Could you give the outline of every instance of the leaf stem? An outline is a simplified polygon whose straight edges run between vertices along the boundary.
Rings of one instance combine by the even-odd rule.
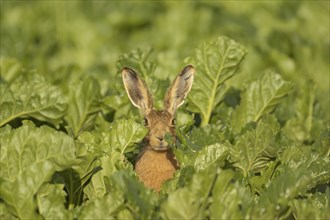
[[[207,111],[204,117],[204,120],[202,120],[201,126],[204,126],[208,124],[211,116],[212,110],[212,108],[214,104],[216,93],[217,88],[218,86],[220,75],[224,67],[224,61],[226,56],[227,56],[230,46],[230,44],[222,57],[221,63],[219,68],[216,74],[214,81],[210,98],[208,104]],[[207,74],[210,75],[212,74],[208,71],[210,71],[208,67],[206,67]],[[203,58],[205,53],[203,49]]]

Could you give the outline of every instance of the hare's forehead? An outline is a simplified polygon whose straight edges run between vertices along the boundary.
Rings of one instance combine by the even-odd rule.
[[[156,123],[157,122],[166,122],[170,120],[171,120],[172,116],[165,110],[160,111],[158,110],[153,110],[147,115],[147,119],[152,122]]]

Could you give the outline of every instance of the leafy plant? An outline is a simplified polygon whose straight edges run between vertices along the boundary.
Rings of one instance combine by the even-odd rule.
[[[246,53],[245,48],[233,40],[225,37],[219,37],[216,41],[203,44],[200,48],[196,49],[196,53],[194,58],[189,59],[190,62],[195,64],[199,72],[196,76],[195,84],[192,90],[192,94],[189,101],[194,106],[189,108],[195,112],[200,113],[202,120],[201,125],[203,126],[209,123],[213,109],[223,100],[226,90],[226,86],[225,82],[233,76],[237,70],[240,63]]]
[[[214,2],[192,2],[166,1],[154,3],[97,2],[17,2],[5,1],[1,3],[0,98],[0,219],[251,219],[329,219],[330,180],[329,79],[328,57],[329,53],[328,6],[325,2],[289,1],[236,3],[228,1]],[[161,109],[166,88],[185,63],[193,64],[197,69],[192,89],[185,104],[178,111],[176,117],[176,140],[169,140],[180,166],[174,177],[165,183],[159,193],[147,189],[139,180],[134,170],[134,164],[143,145],[143,139],[148,132],[138,111],[132,107],[124,91],[120,72],[125,65],[134,68],[147,83],[156,101],[155,107]]]
[[[258,80],[251,83],[247,89],[242,95],[242,100],[239,106],[235,110],[232,115],[232,126],[238,131],[245,126],[248,122],[255,122],[259,120],[263,114],[272,112],[276,106],[292,88],[293,86],[291,82],[287,82],[282,79],[280,75],[268,72],[263,75],[263,77]]]
[[[55,125],[59,125],[60,122],[65,113],[67,106],[65,99],[61,91],[57,87],[47,83],[43,77],[34,74],[30,76],[21,76],[15,79],[13,83],[9,85],[5,83],[1,85],[1,101],[0,99],[1,106],[0,127],[18,118],[23,118],[32,117],[42,121],[47,121]],[[25,91],[32,91],[28,93]]]

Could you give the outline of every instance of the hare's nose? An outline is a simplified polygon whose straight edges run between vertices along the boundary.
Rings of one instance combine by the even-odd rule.
[[[158,137],[157,135],[157,139],[160,141],[163,141],[164,139],[164,137]]]

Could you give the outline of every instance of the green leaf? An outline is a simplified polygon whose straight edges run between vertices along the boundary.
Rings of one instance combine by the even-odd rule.
[[[309,171],[311,176],[312,180],[309,186],[311,188],[320,184],[327,184],[330,180],[330,171],[328,168],[330,165],[330,161],[328,156],[321,156],[313,152],[310,152],[310,146],[305,148],[296,146],[292,147],[293,146],[285,148],[279,156],[279,158],[283,166],[278,167],[281,169],[281,173],[285,173],[289,169],[296,169],[300,168]]]
[[[119,166],[120,157],[118,152],[113,152],[109,153],[109,136],[107,132],[103,132],[101,133],[93,131],[94,132],[84,132],[79,136],[77,141],[79,144],[79,154],[78,156],[79,164],[73,167],[75,171],[79,174],[79,179],[80,187],[79,185],[80,190],[84,189],[83,190],[89,200],[92,200],[96,198],[102,198],[107,192],[103,178],[106,176],[110,176],[113,172],[117,170],[116,166]],[[72,189],[72,195],[76,194]],[[81,195],[78,196],[82,199]],[[82,194],[82,191],[78,192]]]
[[[195,161],[195,165],[196,171],[202,170],[207,168],[208,167],[216,164],[219,165],[223,164],[229,155],[229,152],[226,146],[223,144],[215,143],[217,144],[207,146],[202,149],[202,150],[198,152]]]
[[[248,208],[252,203],[252,198],[250,193],[241,185],[237,182],[234,182],[234,172],[227,170],[221,170],[214,185],[212,192],[212,202],[209,208],[210,215],[210,219],[243,219],[246,215]]]
[[[1,200],[0,205],[0,219],[19,219],[13,215],[3,202]]]
[[[111,125],[110,132],[109,143],[110,141],[110,147],[118,151],[122,154],[133,151],[134,149],[134,145],[142,140],[148,132],[148,129],[142,125],[141,125],[137,123],[132,120],[118,120],[113,124]]]
[[[76,137],[82,132],[90,129],[93,127],[95,118],[100,108],[100,87],[98,83],[95,79],[91,77],[87,77],[75,83],[70,89],[69,99],[70,105],[69,105],[67,114],[65,118],[69,127],[66,129]]]
[[[11,130],[8,126],[0,129],[1,157],[1,183],[0,196],[9,208],[11,213],[19,218],[28,218],[35,219],[41,217],[35,212],[36,206],[36,202],[34,198],[42,185],[46,182],[50,180],[55,171],[60,171],[74,164],[75,158],[75,146],[73,140],[65,134],[54,130],[46,126],[36,128],[30,121],[24,121],[23,126],[15,130]]]
[[[288,136],[294,140],[302,142],[311,140],[311,133],[314,117],[313,119],[314,106],[316,99],[315,95],[316,91],[316,85],[312,82],[308,82],[308,84],[303,87],[301,91],[296,91],[298,92],[297,97],[294,104],[295,108],[295,117],[288,120],[285,125],[285,131]]]
[[[330,168],[329,170],[330,165],[330,161],[329,157],[325,157],[321,158],[319,157],[314,158],[316,159],[309,159],[310,162],[306,164],[305,162],[304,165],[308,165],[307,169],[311,172],[311,175],[313,179],[313,181],[309,187],[311,188],[312,187],[322,184],[326,184],[330,182]]]
[[[88,133],[84,133],[79,137],[79,141],[81,141],[84,145],[88,145],[90,149],[94,149],[93,151],[101,152],[98,160],[102,169],[93,175],[90,182],[84,190],[90,200],[95,197],[99,198],[103,197],[106,193],[106,186],[104,181],[104,177],[108,177],[118,170],[125,170],[133,174],[133,166],[127,159],[124,154],[133,151],[135,148],[135,144],[141,141],[147,133],[148,131],[145,127],[137,123],[132,120],[118,120],[111,125],[108,132],[97,133],[92,136]]]
[[[70,214],[66,208],[65,206],[66,198],[66,194],[64,190],[63,189],[63,185],[61,184],[46,184],[42,186],[37,195],[38,207],[38,209],[41,215],[46,219],[68,219],[70,218]]]
[[[101,156],[97,149],[93,149],[90,145],[91,143],[80,141],[84,138],[79,137],[79,141],[76,141],[76,146],[77,154],[76,152],[77,157],[76,164],[70,168],[56,173],[53,178],[53,181],[64,184],[66,190],[68,194],[68,204],[69,208],[76,206],[81,205],[84,198],[83,190],[92,177],[102,169],[100,165],[100,158]]]
[[[118,210],[120,210],[122,205],[124,202],[124,198],[122,197],[115,197],[111,195],[107,195],[101,198],[97,198],[91,201],[87,201],[81,208],[81,210],[79,214],[78,215],[79,219],[115,219],[115,215]]]
[[[104,178],[108,177],[118,170],[129,170],[132,174],[133,172],[133,166],[126,160],[124,156],[119,153],[115,151],[109,155],[105,155],[99,159],[100,167],[99,165],[100,170],[99,170],[91,175],[91,178],[87,185],[83,190],[84,190],[84,192],[90,200],[92,200],[96,198],[101,198],[105,195],[107,194],[107,190]]]
[[[236,132],[239,132],[247,123],[252,122],[256,122],[265,114],[272,112],[278,103],[292,90],[293,86],[292,82],[284,81],[281,76],[272,72],[266,72],[259,80],[253,81],[243,93],[240,104],[232,114],[232,125]]]
[[[189,108],[194,112],[201,114],[202,121],[200,125],[204,126],[208,124],[213,110],[223,99],[224,94],[226,90],[225,82],[235,74],[239,66],[239,65],[246,53],[246,49],[241,45],[233,40],[226,37],[220,37],[216,40],[208,43],[205,43],[197,49],[194,57],[189,59],[192,64],[196,65],[197,71],[193,87],[188,98],[191,105]]]
[[[210,125],[198,128],[194,127],[191,128],[193,121],[187,124],[176,129],[177,141],[173,144],[177,146],[177,148],[173,148],[174,152],[179,163],[181,167],[193,166],[199,169],[203,169],[210,165],[214,162],[221,164],[224,160],[228,154],[224,148],[226,146],[219,144],[218,129]],[[195,161],[198,156],[198,162]],[[221,159],[218,158],[221,157]]]
[[[64,170],[60,172],[55,173],[55,174],[52,179],[52,182],[54,182],[58,184],[63,184],[65,189],[66,189],[68,196],[68,207],[71,209],[76,206],[81,205],[81,204],[83,200],[83,196],[82,191],[83,193],[83,187],[82,178],[79,174],[78,172],[71,168]]]
[[[103,197],[94,199],[89,202],[85,203],[82,210],[79,215],[79,219],[106,219],[111,218],[120,219],[129,217],[130,218],[154,219],[156,214],[154,209],[155,209],[157,202],[157,195],[153,192],[145,188],[142,183],[137,180],[137,178],[130,176],[127,172],[121,171],[115,173],[109,177],[109,176],[105,178],[107,187],[108,194]]]
[[[43,121],[52,123],[57,126],[61,122],[67,107],[66,101],[60,89],[46,82],[43,77],[35,74],[30,75],[26,72],[25,75],[19,77],[10,84],[1,84],[0,91],[0,107],[1,111],[0,118],[0,127],[15,119],[31,117]]]
[[[329,202],[330,196],[329,188],[327,188],[327,190],[325,194],[318,193],[309,195],[308,198],[304,198],[294,199],[291,204],[293,211],[293,215],[294,215],[296,219],[329,219],[330,217],[330,209]]]
[[[276,135],[279,131],[279,125],[275,118],[276,117],[268,116],[262,119],[254,130],[249,130],[245,133],[237,138],[237,142],[233,146],[227,142],[230,152],[231,160],[234,164],[234,166],[240,169],[245,177],[247,176],[250,171],[255,172],[266,166],[267,162],[272,158],[276,156],[276,153],[279,147],[276,141]]]
[[[117,197],[124,198],[124,207],[130,211],[131,215],[135,218],[149,219],[154,218],[155,213],[154,213],[157,202],[157,194],[150,190],[145,187],[136,177],[129,175],[129,173],[124,171],[120,171],[113,174],[110,178],[107,185],[109,194]]]
[[[180,165],[180,169],[176,171],[173,178],[169,180],[164,183],[161,190],[161,194],[163,194],[167,196],[170,193],[174,192],[176,189],[181,188],[189,184],[191,181],[196,171],[193,165],[183,166],[181,163]],[[194,156],[192,155],[191,155],[192,157]],[[194,160],[193,157],[192,160]]]
[[[210,197],[215,182],[217,178],[217,169],[213,167],[210,168],[199,173],[195,174],[191,183],[187,187],[181,188],[170,194],[165,202],[162,203],[161,207],[161,211],[164,219],[202,219],[206,218],[206,214],[205,210],[210,203]]]
[[[302,149],[297,146],[288,146],[283,150],[279,156],[279,161],[280,159],[281,163],[291,168],[291,169],[295,169],[297,168],[303,163],[308,160],[307,157],[309,157],[305,154],[304,153]]]
[[[215,144],[219,142],[218,130],[214,127],[208,125],[203,127],[198,127],[200,128],[195,127],[189,128],[193,125],[191,124],[187,124],[187,126],[181,126],[180,128],[176,129],[176,133],[179,140],[181,141],[177,143],[177,144],[179,148],[184,150],[188,149],[194,152],[198,151],[202,149],[207,146]],[[207,137],[209,138],[204,138]]]
[[[267,163],[267,167],[263,168],[265,169],[260,170],[259,175],[255,175],[248,178],[249,185],[251,189],[251,192],[255,193],[259,195],[261,194],[270,183],[272,179],[275,175],[274,174],[276,170],[279,165],[279,161],[278,161],[274,160],[276,161],[271,161]]]
[[[12,81],[20,75],[22,71],[22,65],[15,59],[6,59],[0,58],[1,72],[1,76],[5,81],[6,82],[10,83]]]
[[[142,74],[141,77],[147,80],[149,75],[150,74],[155,71],[156,66],[157,65],[153,62],[148,61],[149,58],[154,48],[150,47],[144,51],[140,49],[133,50],[131,53],[124,54],[120,56],[118,61],[117,62],[117,69],[120,70],[126,66],[132,68],[141,74]]]
[[[250,215],[252,219],[275,219],[284,218],[290,214],[290,202],[301,193],[305,192],[312,181],[312,178],[310,174],[307,170],[303,168],[298,168],[300,169],[291,170],[279,176],[272,181],[267,189],[260,197],[255,206],[252,206],[250,210]]]

